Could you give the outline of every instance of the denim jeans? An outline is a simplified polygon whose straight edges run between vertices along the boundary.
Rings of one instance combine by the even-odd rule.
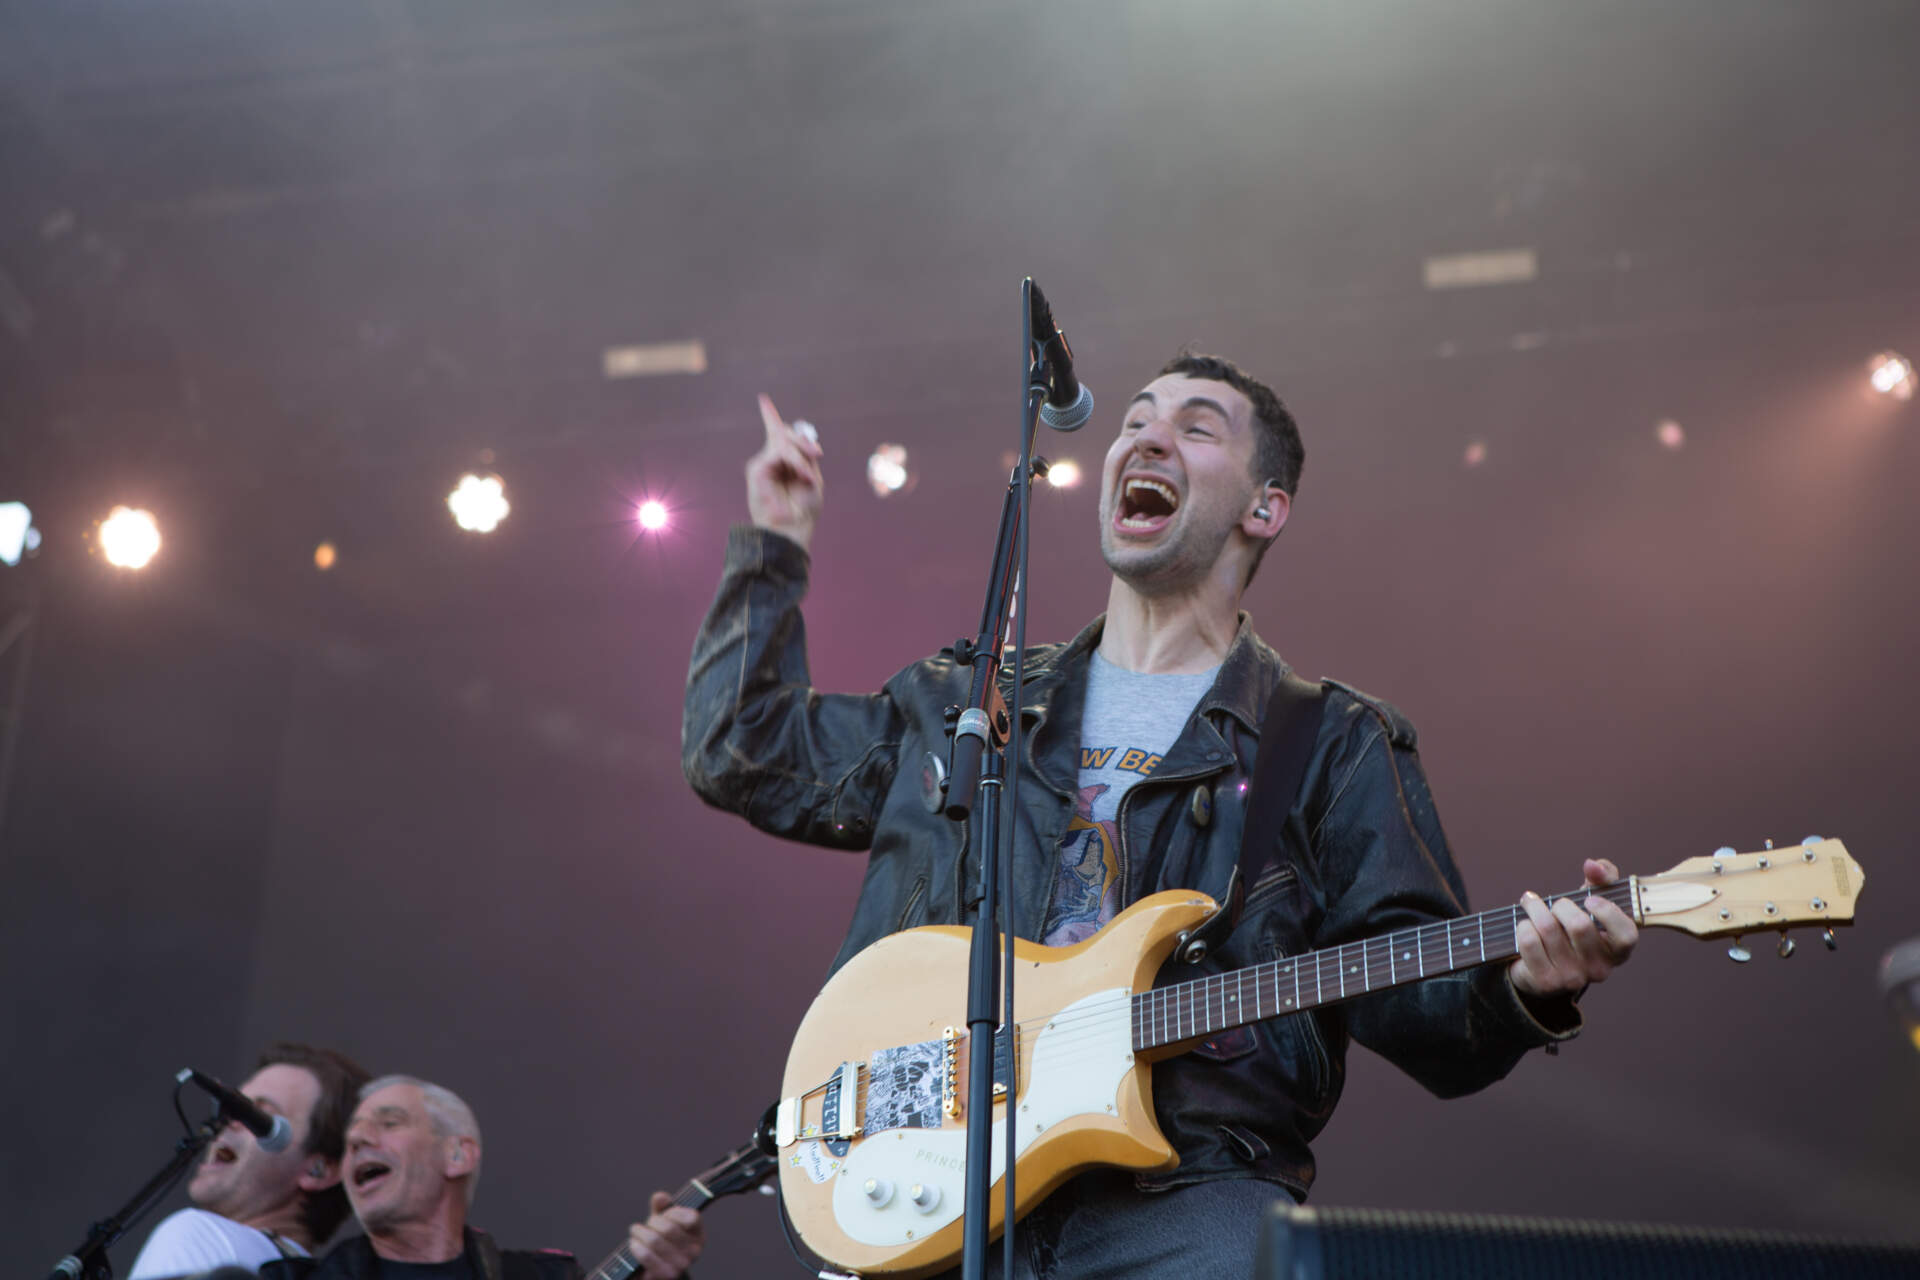
[[[1114,1276],[1152,1280],[1241,1280],[1252,1275],[1260,1227],[1266,1210],[1278,1200],[1291,1198],[1286,1187],[1252,1178],[1215,1180],[1162,1192],[1138,1192],[1130,1174],[1096,1170],[1065,1184],[1015,1226],[1015,1269],[1012,1280],[1068,1280]],[[1001,1242],[990,1245],[987,1275],[995,1280],[1006,1280]],[[958,1280],[958,1267],[937,1280]]]

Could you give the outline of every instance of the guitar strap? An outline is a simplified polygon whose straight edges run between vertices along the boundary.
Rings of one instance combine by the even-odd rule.
[[[1269,701],[1262,723],[1253,777],[1250,786],[1238,865],[1239,880],[1249,893],[1279,854],[1284,826],[1300,790],[1308,764],[1317,743],[1324,711],[1325,686],[1322,682],[1305,680],[1288,671],[1282,674]]]
[[[1247,803],[1238,860],[1228,882],[1223,909],[1184,937],[1176,954],[1187,963],[1196,963],[1236,929],[1247,897],[1278,856],[1284,828],[1318,739],[1325,702],[1324,683],[1304,680],[1287,671],[1278,680],[1264,714]]]

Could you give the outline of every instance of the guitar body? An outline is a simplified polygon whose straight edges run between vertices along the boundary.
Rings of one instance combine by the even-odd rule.
[[[963,1109],[968,1079],[965,1014],[971,929],[934,925],[889,936],[858,954],[827,983],[805,1015],[788,1058],[780,1095],[799,1100],[796,1140],[782,1146],[779,1182],[783,1208],[799,1244],[838,1267],[861,1274],[914,1277],[954,1266],[961,1252],[967,1117],[942,1105],[951,1091]],[[1213,901],[1190,891],[1167,891],[1131,906],[1094,937],[1073,947],[1051,948],[1016,939],[1017,1041],[1013,1114],[1018,1136],[1016,1218],[1078,1172],[1101,1166],[1163,1170],[1178,1162],[1152,1116],[1149,1063],[1133,1053],[1132,994],[1147,989],[1180,935],[1215,912]],[[994,1103],[992,1235],[1002,1231],[1006,1103]],[[856,1113],[842,1121],[826,1086],[837,1080],[855,1084],[842,1105]],[[858,1124],[860,1136],[833,1138]]]

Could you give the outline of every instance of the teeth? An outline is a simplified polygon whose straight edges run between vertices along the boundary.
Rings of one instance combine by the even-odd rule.
[[[1139,489],[1144,489],[1159,495],[1171,506],[1177,506],[1178,500],[1177,495],[1169,486],[1153,480],[1135,478],[1126,482],[1125,491],[1131,493]]]

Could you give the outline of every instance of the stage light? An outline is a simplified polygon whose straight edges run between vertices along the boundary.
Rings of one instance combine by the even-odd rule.
[[[331,542],[322,542],[316,547],[313,559],[316,568],[323,572],[330,570],[337,561],[337,550]]]
[[[480,475],[470,473],[463,475],[455,489],[448,495],[447,504],[460,528],[468,531],[484,533],[493,531],[508,515],[510,506],[504,495],[504,484],[496,474]]]
[[[636,518],[642,528],[649,531],[658,531],[666,527],[669,521],[670,513],[664,504],[658,500],[648,499],[637,506]]]
[[[1684,430],[1677,421],[1668,419],[1658,422],[1656,429],[1656,437],[1661,445],[1670,450],[1677,450],[1684,446],[1685,440]]]
[[[99,546],[107,562],[117,567],[136,570],[143,568],[154,558],[161,546],[161,538],[155,518],[147,510],[116,506],[99,526],[98,533]]]
[[[1879,980],[1883,999],[1916,1050],[1920,1050],[1920,937],[1914,937],[1894,946],[1881,958]]]
[[[1875,391],[1903,401],[1912,400],[1916,389],[1915,368],[1910,360],[1892,351],[1883,351],[1872,357],[1868,364],[1870,381]]]
[[[1485,462],[1488,450],[1484,441],[1474,440],[1467,445],[1463,454],[1463,463],[1468,468],[1477,468]]]
[[[1052,463],[1047,473],[1046,479],[1051,486],[1058,489],[1071,489],[1078,485],[1082,477],[1081,469],[1077,463],[1070,459],[1062,459]]]
[[[10,566],[19,564],[23,556],[36,550],[40,543],[40,533],[32,524],[31,512],[23,502],[0,503],[0,562]]]
[[[897,444],[883,443],[877,447],[868,460],[867,471],[868,481],[876,495],[884,498],[906,489],[911,479],[906,448]]]

